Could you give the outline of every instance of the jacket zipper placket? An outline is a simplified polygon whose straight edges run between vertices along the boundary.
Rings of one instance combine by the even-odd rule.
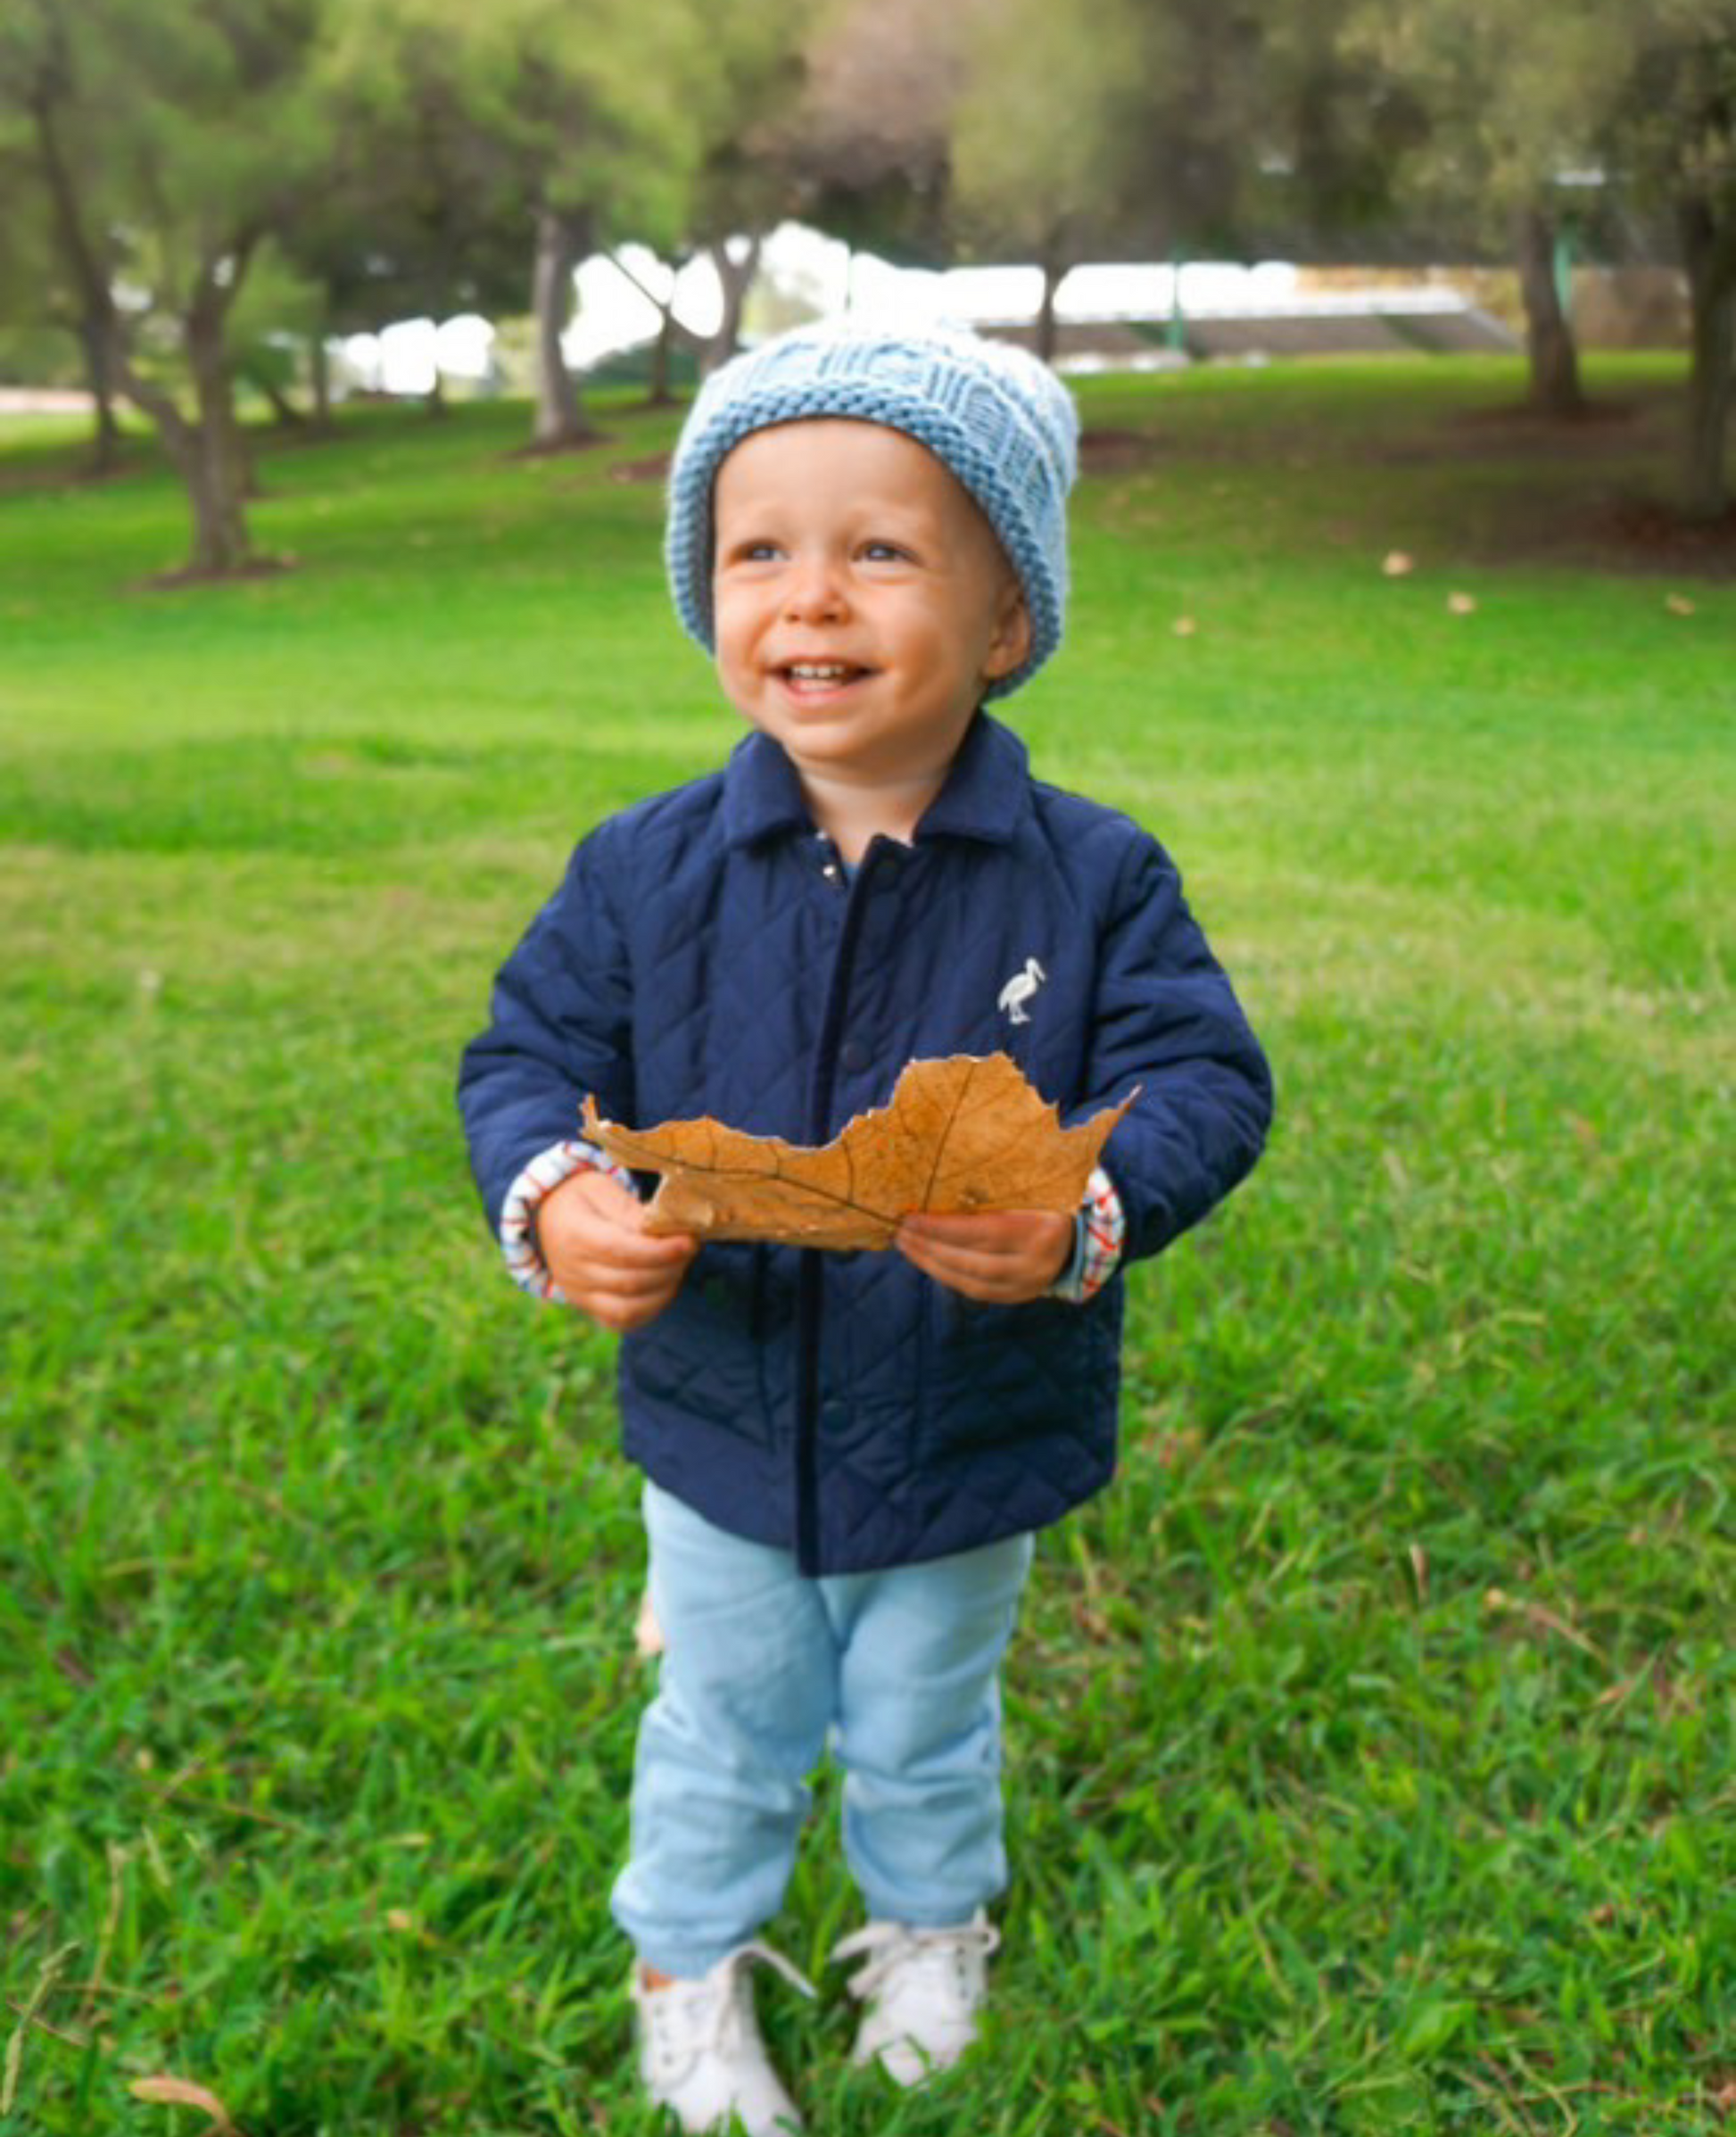
[[[798,1279],[796,1555],[798,1572],[812,1576],[819,1571],[819,1521],[817,1466],[823,1294],[823,1249],[804,1249]],[[847,880],[834,846],[824,841],[827,856],[821,873],[833,895],[844,895],[847,901],[824,1009],[809,1105],[808,1140],[816,1145],[830,1140],[830,1119],[844,1020],[872,862],[865,854],[853,882]]]

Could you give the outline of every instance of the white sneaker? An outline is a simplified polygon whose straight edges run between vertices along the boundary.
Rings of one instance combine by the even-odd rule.
[[[866,1962],[848,1980],[849,1992],[867,2005],[852,2056],[858,2065],[875,2059],[899,2085],[912,2087],[955,2064],[977,2036],[976,2017],[987,1993],[987,1960],[1001,1941],[980,1909],[969,1924],[938,1929],[917,1928],[889,1922],[874,1922],[842,1940],[832,1951],[833,1960],[864,1958]]]
[[[673,2108],[684,2132],[722,2131],[734,2126],[733,2116],[750,2137],[785,2137],[802,2129],[798,2113],[769,2062],[757,2025],[748,1970],[754,1961],[765,1961],[810,1998],[817,1992],[789,1962],[756,1940],[738,1947],[698,1980],[675,1980],[657,1988],[647,1988],[636,1965],[630,1989],[638,2017],[641,2077],[652,2101]]]

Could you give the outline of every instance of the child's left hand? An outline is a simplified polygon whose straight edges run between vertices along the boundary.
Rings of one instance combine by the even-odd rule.
[[[1075,1238],[1075,1217],[1053,1212],[1012,1211],[956,1215],[910,1214],[904,1219],[894,1244],[905,1258],[937,1281],[981,1304],[1012,1305],[1029,1303],[1046,1294],[1071,1260]]]

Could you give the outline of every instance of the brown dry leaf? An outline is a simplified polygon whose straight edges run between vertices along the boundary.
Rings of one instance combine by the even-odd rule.
[[[1190,615],[1181,615],[1175,619],[1171,626],[1173,634],[1178,637],[1189,637],[1197,634],[1198,626],[1196,619]]]
[[[1664,605],[1668,612],[1678,617],[1689,617],[1696,614],[1696,604],[1691,599],[1676,592],[1671,592],[1665,597]]]
[[[1453,591],[1447,595],[1446,605],[1449,611],[1456,615],[1468,615],[1476,612],[1477,606],[1476,598],[1463,591]]]
[[[215,2094],[197,2083],[167,2075],[142,2078],[130,2083],[128,2090],[135,2098],[153,2104],[191,2107],[209,2116],[218,2137],[240,2137],[227,2108]]]
[[[1384,575],[1390,577],[1408,576],[1415,569],[1415,559],[1409,554],[1397,549],[1388,552],[1384,559],[1381,567]]]
[[[665,1175],[648,1213],[647,1230],[715,1239],[749,1239],[836,1249],[886,1249],[905,1214],[1037,1209],[1071,1213],[1079,1207],[1105,1139],[1138,1093],[1070,1129],[1061,1129],[1057,1107],[1044,1101],[1009,1056],[960,1056],[910,1063],[901,1073],[889,1105],[856,1116],[833,1141],[818,1148],[750,1135],[704,1118],[633,1131],[603,1121],[588,1097],[583,1119],[584,1134],[624,1166]]]

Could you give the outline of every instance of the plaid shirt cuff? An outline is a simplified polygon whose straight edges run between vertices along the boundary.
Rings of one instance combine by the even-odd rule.
[[[539,1250],[535,1222],[538,1210],[553,1189],[581,1169],[605,1172],[630,1192],[635,1191],[631,1175],[588,1141],[575,1138],[559,1142],[538,1155],[519,1172],[506,1195],[500,1224],[500,1238],[508,1273],[519,1287],[539,1299],[558,1304],[568,1303],[550,1275]]]
[[[1107,1172],[1101,1166],[1095,1168],[1088,1180],[1085,1203],[1077,1218],[1075,1248],[1071,1263],[1047,1295],[1075,1304],[1086,1304],[1101,1291],[1120,1266],[1126,1231],[1126,1216],[1115,1189]]]

